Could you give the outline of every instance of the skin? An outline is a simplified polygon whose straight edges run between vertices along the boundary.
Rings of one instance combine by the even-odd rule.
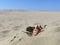
[[[39,30],[38,28],[40,27],[37,25],[36,24],[35,28],[32,33],[32,36],[36,36],[38,34]]]

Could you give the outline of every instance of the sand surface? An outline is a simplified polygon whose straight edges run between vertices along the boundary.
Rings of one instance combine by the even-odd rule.
[[[40,12],[38,11],[15,11],[9,10],[11,11],[4,10],[6,11],[3,10],[1,11],[0,12],[0,45],[60,45],[60,12],[47,12],[43,11],[45,12],[41,11]],[[36,36],[33,37],[29,36],[25,33],[22,31],[25,31],[27,26],[36,24],[37,23],[42,25],[42,26],[46,24],[47,26],[44,30],[43,28],[44,31],[40,33]]]

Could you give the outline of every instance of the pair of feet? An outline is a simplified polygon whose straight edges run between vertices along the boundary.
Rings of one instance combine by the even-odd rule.
[[[47,25],[44,25],[44,27],[42,27],[42,26],[37,24],[35,26],[29,26],[26,28],[26,31],[28,31],[26,32],[27,34],[31,34],[32,36],[35,36],[42,31],[42,29],[44,29]],[[27,32],[28,32],[28,33]]]

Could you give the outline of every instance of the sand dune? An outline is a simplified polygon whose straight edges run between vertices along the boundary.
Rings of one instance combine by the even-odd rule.
[[[43,12],[39,11],[41,12],[35,11],[36,12],[32,11],[0,11],[0,45],[60,45],[60,12]],[[45,30],[37,35],[38,36],[33,37],[29,36],[25,33],[22,31],[26,31],[25,30],[27,26],[36,24],[37,23],[38,23],[42,25],[43,27],[46,23],[47,27],[44,29],[42,30]]]

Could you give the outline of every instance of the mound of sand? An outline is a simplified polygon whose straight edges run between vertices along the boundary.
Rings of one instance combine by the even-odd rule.
[[[40,12],[26,11],[0,11],[0,45],[60,45],[60,19],[59,21],[60,17],[60,12]],[[29,36],[25,33],[22,31],[26,31],[25,30],[27,26],[36,24],[37,23],[38,23],[42,25],[42,26],[46,24],[48,26],[44,29],[42,30],[45,30],[37,35],[38,36],[33,37]]]

